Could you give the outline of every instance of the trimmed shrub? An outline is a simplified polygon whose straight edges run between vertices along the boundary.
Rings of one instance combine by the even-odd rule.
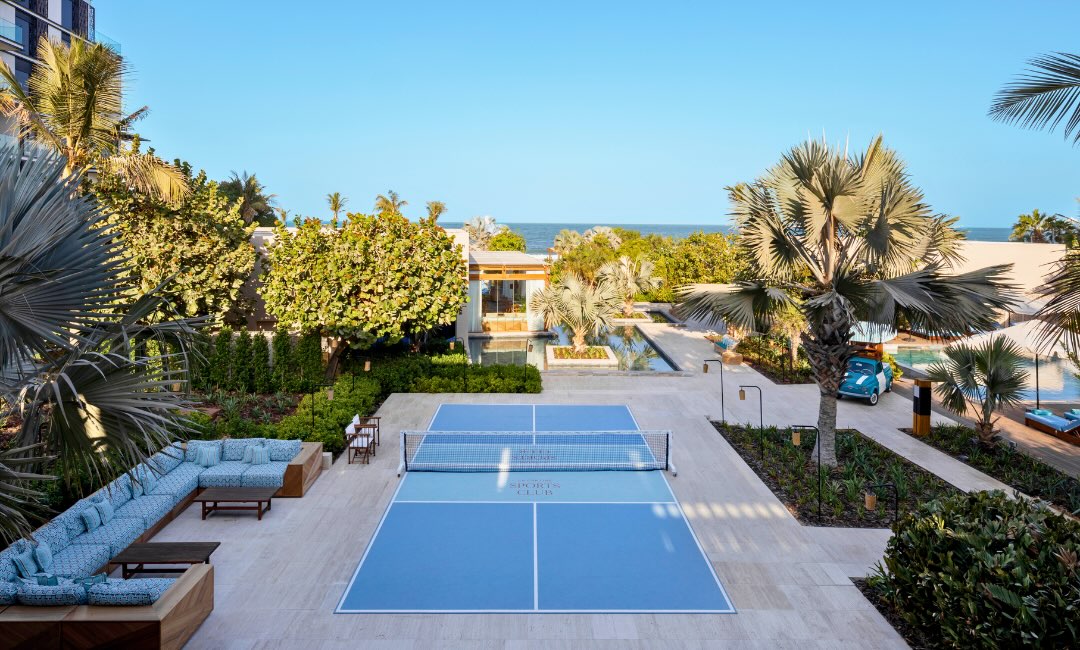
[[[936,640],[946,647],[980,648],[1035,647],[1079,647],[1080,637],[1080,524],[1024,499],[1011,500],[1000,491],[962,494],[921,505],[916,512],[901,519],[888,543],[884,561],[867,582],[903,620],[927,638]]]
[[[209,364],[209,387],[215,389],[228,387],[230,382],[231,345],[232,339],[232,333],[231,329],[223,328],[214,338],[213,348]]]
[[[269,343],[266,336],[261,333],[253,337],[251,361],[252,367],[252,388],[255,393],[264,394],[272,393],[274,389],[274,384],[271,367]]]
[[[275,332],[272,343],[272,374],[274,389],[282,391],[290,390],[292,386],[292,380],[295,375],[292,351],[293,346],[290,334],[285,329],[280,329]]]
[[[204,330],[199,330],[193,335],[188,356],[190,384],[195,390],[204,391],[211,389],[209,372],[212,353],[212,343],[211,338]]]
[[[230,374],[230,381],[231,389],[240,392],[254,392],[253,372],[252,339],[249,331],[243,330],[235,338],[231,355]]]
[[[293,357],[297,373],[292,378],[291,390],[298,392],[308,390],[311,385],[320,383],[324,380],[325,367],[322,361],[321,336],[316,332],[310,332],[301,336],[297,342],[293,353]]]

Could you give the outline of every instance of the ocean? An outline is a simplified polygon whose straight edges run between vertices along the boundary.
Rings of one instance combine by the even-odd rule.
[[[639,231],[644,234],[657,234],[674,238],[683,238],[696,231],[729,233],[733,230],[729,225],[707,224],[629,224],[607,223],[598,224],[592,223],[511,223],[507,222],[507,226],[525,237],[528,252],[532,254],[545,254],[553,242],[555,236],[560,230],[567,229],[583,232],[595,225],[604,225]],[[968,238],[975,241],[1007,241],[1012,228],[961,228],[967,234]],[[451,228],[460,228],[463,222],[439,221],[441,225]]]

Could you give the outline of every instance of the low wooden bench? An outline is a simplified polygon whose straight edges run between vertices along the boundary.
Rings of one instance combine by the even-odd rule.
[[[181,649],[212,611],[214,606],[214,572],[211,564],[199,564],[188,568],[154,604],[147,606],[72,606],[50,607],[10,606],[0,612],[0,650],[50,650],[64,648],[90,648],[107,647]]]

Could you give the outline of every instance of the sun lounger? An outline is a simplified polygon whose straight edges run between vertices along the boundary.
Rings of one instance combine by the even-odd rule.
[[[1069,420],[1075,421],[1080,420],[1080,409],[1073,408],[1068,410],[1063,413],[1063,417]]]
[[[1025,425],[1040,431],[1049,434],[1076,445],[1080,445],[1080,419],[1069,419],[1055,415],[1047,410],[1043,409],[1036,409],[1025,412]]]

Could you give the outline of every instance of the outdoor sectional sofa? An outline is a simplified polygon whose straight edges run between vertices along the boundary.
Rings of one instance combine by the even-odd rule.
[[[321,443],[302,443],[298,440],[237,439],[175,443],[89,497],[81,500],[31,534],[33,541],[19,540],[0,553],[0,608],[18,606],[24,609],[61,602],[68,608],[83,604],[71,602],[71,581],[108,570],[109,561],[134,542],[146,542],[188,506],[201,489],[209,487],[278,487],[275,496],[301,497],[321,471]],[[18,576],[15,559],[29,549],[47,547],[52,559],[51,567],[41,572],[57,576],[61,583],[55,587],[24,585],[21,590],[11,589]],[[99,510],[104,501],[112,508],[112,518],[89,531],[82,513],[88,509]],[[269,462],[257,465],[241,462],[247,447],[253,445],[265,446],[269,451]],[[218,449],[219,464],[207,467],[194,463],[200,446]],[[13,615],[0,612],[0,648]],[[99,591],[144,585],[148,583],[114,581],[118,586],[112,588],[100,587]],[[46,607],[38,617],[50,618],[55,607]],[[155,583],[159,588],[154,595],[164,597],[163,583]]]

